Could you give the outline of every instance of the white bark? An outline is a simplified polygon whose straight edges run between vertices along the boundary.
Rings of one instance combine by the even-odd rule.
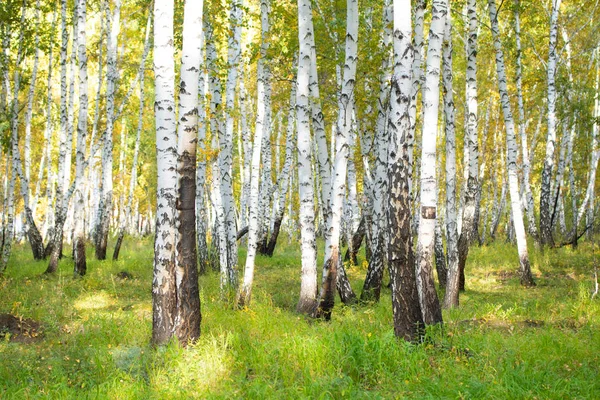
[[[423,60],[422,53],[424,41],[424,28],[425,0],[415,0],[414,11],[414,31],[412,42],[414,56],[411,68],[412,76],[411,95],[411,99],[409,107],[409,116],[411,123],[409,135],[407,139],[408,150],[409,178],[409,189],[410,195],[414,197],[413,192],[413,165],[414,143],[417,121],[417,97],[422,85],[423,77]],[[416,217],[414,223],[418,225],[419,217],[419,213],[416,213]]]
[[[503,53],[501,47],[500,38],[495,0],[489,0],[489,10],[496,57],[497,79],[504,119],[506,134],[507,166],[512,215],[520,262],[521,284],[527,286],[531,286],[535,285],[530,268],[528,255],[526,238],[520,201],[517,170],[517,145],[514,124],[508,92]]]
[[[322,221],[319,222],[325,227],[329,226],[329,222],[331,217],[331,203],[330,199],[332,182],[331,181],[332,165],[327,143],[324,116],[321,104],[317,63],[317,57],[311,8],[306,17],[306,34],[302,36],[308,43],[310,54],[309,95],[311,119],[311,124],[314,134],[314,138],[317,148],[317,156],[320,184],[320,211],[322,214]],[[333,147],[335,139],[335,135],[332,135],[331,144]],[[324,233],[325,237],[329,234],[326,228]]]
[[[86,143],[88,124],[88,88],[86,38],[86,11],[87,5],[86,0],[78,0],[77,7],[78,30],[77,35],[79,70],[79,110],[77,130],[76,159],[75,194],[74,215],[74,274],[85,275],[87,270],[85,247],[85,229],[84,220],[85,202],[84,163],[86,151]]]
[[[156,0],[154,4],[154,60],[155,82],[155,117],[156,135],[157,181],[156,230],[154,248],[154,266],[152,291],[153,295],[153,343],[160,344],[167,342],[172,336],[174,327],[175,303],[172,297],[175,292],[176,283],[174,279],[177,211],[176,210],[177,188],[177,142],[175,104],[175,77],[173,35],[173,15],[174,9],[173,0]],[[112,61],[109,65],[109,93],[114,93],[114,82],[110,83],[116,70],[114,63],[116,36],[109,40],[109,57]],[[112,120],[112,110],[107,117]],[[107,152],[113,149],[107,148]]]
[[[388,129],[390,83],[392,74],[390,62],[391,54],[384,54],[381,67],[382,73],[379,82],[379,96],[377,104],[377,114],[374,144],[375,157],[373,178],[370,187],[372,191],[372,209],[371,240],[370,244],[371,252],[367,274],[360,300],[368,300],[372,297],[375,301],[379,299],[380,291],[384,268],[385,252],[384,234],[387,229],[387,209],[388,179],[388,150],[389,144]],[[384,5],[383,12],[384,27],[381,44],[384,49],[390,48],[392,41],[393,10],[391,1],[387,0]]]
[[[529,234],[537,241],[538,235],[534,213],[534,204],[530,181],[530,161],[525,124],[525,115],[523,102],[522,83],[522,69],[520,29],[520,1],[517,0],[515,7],[515,21],[516,53],[516,81],[519,116],[519,122],[518,127],[521,140],[522,176],[522,182],[525,199],[523,203],[527,218]]]
[[[28,182],[30,182],[31,156],[31,122],[33,110],[33,103],[39,60],[39,56],[40,50],[39,45],[40,37],[39,39],[40,0],[36,0],[35,23],[35,32],[34,47],[35,45],[34,61],[27,101],[27,109],[25,119],[25,135],[24,158],[24,174]]]
[[[312,12],[310,0],[298,0],[298,18],[299,52],[297,80],[297,115],[296,122],[297,126],[298,164],[298,187],[300,204],[299,209],[299,215],[301,242],[301,261],[302,265],[300,298],[297,308],[298,312],[311,313],[316,305],[317,289],[317,260],[315,230],[314,199],[314,192],[313,177],[311,167],[311,144],[309,110],[309,83],[311,79],[312,50],[311,45],[314,41],[312,26]]]
[[[556,89],[557,55],[556,49],[557,45],[558,28],[557,24],[561,0],[552,0],[552,11],[550,23],[550,37],[547,70],[547,136],[545,157],[541,180],[540,211],[540,236],[542,245],[554,246],[551,229],[552,199],[551,183],[554,167],[554,157],[556,137],[557,122],[556,111]]]
[[[345,55],[345,62],[343,70],[343,81],[338,102],[338,115],[336,127],[336,148],[333,181],[330,197],[331,203],[331,218],[330,223],[326,228],[329,234],[326,238],[322,285],[319,297],[320,305],[316,315],[323,316],[329,320],[334,303],[335,295],[335,286],[337,282],[337,271],[340,254],[340,226],[346,187],[347,160],[349,156],[348,144],[351,133],[353,94],[355,84],[357,63],[358,23],[358,0],[347,0],[347,17]]]
[[[423,318],[426,324],[438,323],[442,321],[441,311],[434,284],[433,277],[434,236],[437,209],[436,186],[436,136],[438,123],[439,91],[441,51],[447,10],[447,4],[445,0],[435,0],[433,4],[432,20],[429,35],[429,44],[427,53],[425,85],[423,89],[423,121],[421,167],[420,180],[420,217],[417,246],[417,265],[416,273],[417,285]]]
[[[208,86],[208,77],[206,68],[202,68],[199,75],[198,88],[199,97],[198,104],[198,117],[197,138],[198,142],[197,155],[196,182],[196,196],[195,200],[196,208],[196,238],[197,246],[199,274],[205,274],[209,261],[208,248],[206,239],[207,229],[207,209],[205,199],[205,195],[208,189],[206,182],[207,153],[206,132],[207,125],[206,102]],[[203,31],[200,44],[202,53],[205,53],[205,32]],[[203,26],[207,27],[204,20]]]
[[[106,256],[106,249],[110,224],[110,217],[112,213],[112,203],[113,181],[112,171],[113,159],[113,139],[115,107],[115,91],[118,78],[117,63],[117,42],[120,29],[120,12],[121,0],[116,0],[114,7],[112,18],[110,18],[110,26],[107,41],[107,79],[106,102],[106,129],[103,140],[102,157],[102,191],[100,195],[99,220],[99,227],[97,230],[96,257],[103,260]]]
[[[225,122],[225,134],[219,137],[221,150],[219,154],[221,171],[221,189],[224,209],[226,236],[227,234],[228,262],[228,268],[236,270],[238,263],[236,218],[232,176],[233,160],[234,125],[233,115],[235,99],[235,94],[239,72],[239,64],[241,60],[241,32],[242,14],[244,5],[242,0],[232,0],[230,12],[230,29],[233,35],[229,35],[228,46],[228,73],[226,85]]]
[[[266,58],[269,44],[266,39],[269,31],[269,12],[270,4],[269,0],[261,0],[260,6],[261,14],[261,45],[257,73],[257,109],[251,167],[248,247],[244,273],[244,280],[238,300],[240,306],[248,305],[250,301],[254,274],[254,266],[259,234],[259,230],[262,217],[259,213],[259,196],[261,153],[261,149],[264,144],[264,138],[268,133],[268,122],[267,99],[269,88],[270,74]]]
[[[586,224],[589,225],[592,221],[589,214],[593,215],[594,205],[594,194],[597,168],[600,157],[600,141],[599,137],[600,125],[600,57],[598,56],[600,53],[600,46],[596,50],[596,73],[594,99],[594,107],[593,111],[594,119],[591,142],[592,151],[588,175],[587,185],[584,199],[579,207],[577,215],[577,221],[581,221],[585,213],[587,219]]]
[[[447,266],[448,270],[447,285],[443,304],[445,309],[458,306],[459,281],[458,240],[456,202],[456,149],[455,126],[455,108],[453,99],[452,46],[452,25],[450,16],[448,15],[445,27],[445,38],[443,50],[443,74],[444,96],[445,143],[446,157],[445,168],[446,188],[445,193],[447,253]]]

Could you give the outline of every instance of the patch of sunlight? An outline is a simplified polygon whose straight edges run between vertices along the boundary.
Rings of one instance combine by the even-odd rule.
[[[74,306],[76,309],[81,311],[84,310],[101,309],[112,305],[113,301],[107,293],[103,292],[93,293],[85,294],[75,301]]]
[[[181,351],[169,361],[167,357],[164,367],[154,371],[154,375],[151,379],[151,387],[165,395],[171,392],[181,390],[185,393],[193,393],[200,398],[205,397],[206,393],[215,388],[224,380],[230,377],[233,364],[233,360],[229,350],[231,337],[229,333],[225,333],[218,336],[207,335],[201,338],[199,342]]]

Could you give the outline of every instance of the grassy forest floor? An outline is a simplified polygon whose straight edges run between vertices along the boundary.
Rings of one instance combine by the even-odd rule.
[[[27,335],[12,335],[0,331],[0,398],[108,398],[112,399],[269,398],[509,398],[600,398],[600,298],[589,299],[594,285],[592,263],[600,258],[599,248],[583,242],[575,252],[567,247],[538,254],[530,245],[532,265],[537,287],[529,289],[520,288],[517,273],[518,261],[516,248],[499,241],[489,246],[472,248],[467,267],[467,291],[461,295],[461,308],[444,312],[444,326],[429,330],[426,342],[416,346],[397,341],[393,334],[389,288],[384,290],[380,304],[352,307],[336,306],[331,323],[309,321],[294,312],[299,292],[300,258],[298,245],[279,245],[273,258],[258,257],[252,308],[241,311],[228,310],[219,300],[218,276],[214,273],[201,277],[202,336],[199,342],[185,350],[175,344],[157,349],[150,348],[151,326],[152,240],[126,239],[119,262],[96,262],[89,251],[88,274],[84,279],[72,278],[72,261],[64,258],[56,276],[42,276],[46,263],[31,261],[29,248],[17,246],[5,277],[0,279],[0,313],[37,321]],[[349,276],[358,295],[366,272],[366,264],[349,268]],[[129,279],[120,277],[122,270],[132,275]],[[246,254],[240,252],[241,265]]]

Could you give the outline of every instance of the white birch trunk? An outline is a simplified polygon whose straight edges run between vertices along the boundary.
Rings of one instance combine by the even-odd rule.
[[[355,84],[357,63],[358,21],[358,0],[347,0],[347,18],[345,56],[345,62],[343,70],[343,82],[338,103],[338,115],[336,127],[336,149],[333,180],[330,197],[331,203],[331,218],[330,223],[326,228],[329,234],[326,238],[322,285],[319,297],[319,305],[314,315],[318,317],[330,318],[335,299],[335,290],[337,282],[337,270],[340,258],[340,226],[346,187],[347,160],[349,156],[348,144],[351,133],[353,94]]]
[[[79,109],[77,131],[76,159],[75,194],[74,215],[73,213],[74,227],[74,274],[82,276],[86,274],[87,267],[86,258],[86,238],[84,220],[85,202],[84,163],[86,151],[86,143],[88,124],[88,88],[86,38],[86,12],[87,4],[86,0],[78,0],[77,7],[77,24],[78,30],[77,35],[79,70]]]
[[[329,153],[326,136],[324,116],[321,104],[315,40],[312,13],[312,7],[306,17],[306,34],[302,36],[308,41],[310,55],[309,96],[311,119],[311,124],[314,134],[314,139],[317,149],[317,157],[319,173],[320,187],[320,213],[322,213],[322,219],[319,223],[325,227],[329,226],[329,222],[331,217],[331,175],[332,171],[331,158],[335,152]],[[333,149],[335,139],[335,135],[332,135],[331,144]],[[325,239],[329,233],[326,227],[324,230]],[[319,185],[315,186],[318,190]]]
[[[65,170],[67,166],[67,158],[71,157],[67,152],[67,136],[68,126],[67,103],[67,58],[68,32],[66,24],[67,18],[66,8],[67,8],[66,0],[61,0],[61,42],[60,59],[61,73],[60,80],[61,84],[60,113],[59,148],[56,182],[55,211],[54,215],[55,221],[50,241],[51,241],[49,249],[51,254],[46,273],[51,273],[55,272],[58,266],[58,260],[62,251],[63,233],[64,224],[66,217],[66,208],[68,204],[66,200]]]
[[[441,49],[443,40],[445,23],[447,12],[447,4],[445,0],[434,0],[433,5],[432,20],[429,35],[429,44],[427,54],[425,85],[423,89],[423,122],[420,185],[420,218],[417,245],[417,257],[416,278],[423,319],[426,324],[442,323],[442,318],[440,306],[433,279],[434,233],[437,210],[436,185],[436,137],[438,121]]]
[[[27,109],[25,117],[25,135],[24,158],[24,174],[28,182],[30,182],[31,156],[31,123],[33,111],[33,103],[39,60],[39,56],[40,50],[39,45],[40,37],[39,39],[40,0],[36,0],[35,23],[35,30],[34,47],[35,45],[34,61],[27,100]]]
[[[233,115],[235,100],[235,94],[239,72],[239,64],[241,60],[241,28],[243,8],[243,1],[237,0],[232,0],[230,12],[230,29],[233,34],[229,35],[228,46],[228,72],[225,97],[225,130],[224,135],[219,137],[221,150],[219,154],[221,170],[221,187],[224,210],[228,255],[228,269],[237,270],[238,259],[237,248],[237,241],[236,216],[233,189],[233,179],[232,175],[233,161],[234,123]]]
[[[525,198],[523,203],[527,218],[528,224],[528,231],[530,235],[537,243],[538,239],[538,235],[533,206],[534,202],[530,182],[530,174],[531,168],[530,163],[529,150],[527,142],[527,137],[525,125],[525,115],[523,102],[522,83],[522,69],[520,29],[520,1],[517,0],[515,6],[515,26],[516,48],[516,81],[519,117],[519,123],[518,127],[521,140],[522,174],[523,189]]]
[[[517,145],[513,118],[508,93],[504,62],[503,52],[501,48],[500,37],[495,0],[489,0],[489,9],[495,50],[496,54],[497,78],[506,131],[507,162],[508,178],[511,202],[512,215],[520,262],[521,284],[525,286],[535,286],[531,272],[528,255],[526,238],[520,201],[517,170]]]
[[[590,226],[593,219],[589,218],[591,213],[593,216],[594,204],[594,194],[597,168],[600,157],[600,142],[599,138],[600,124],[600,57],[598,56],[600,53],[600,46],[596,50],[596,73],[594,99],[594,111],[593,109],[594,121],[592,132],[591,144],[592,152],[589,168],[586,192],[577,214],[577,222],[581,221],[586,213],[586,226]]]
[[[174,334],[183,345],[200,337],[200,324],[201,320],[197,260],[195,223],[196,167],[196,156],[198,116],[198,83],[202,58],[203,1],[186,0],[184,10],[183,37],[179,92],[179,122],[177,130],[178,141],[177,148],[177,186],[178,194],[176,204],[178,215],[178,234],[176,238],[176,267],[174,272],[176,291],[176,313],[174,317]]]
[[[446,290],[443,303],[444,308],[450,308],[457,307],[459,303],[459,283],[460,273],[458,259],[458,242],[456,200],[456,148],[455,125],[455,108],[453,99],[452,42],[452,23],[449,14],[445,26],[445,38],[443,50],[443,73],[444,95],[445,142],[446,158],[445,166],[446,188],[445,192],[446,216],[447,260],[448,275],[446,285]]]
[[[207,88],[208,78],[206,66],[200,70],[198,85],[199,98],[198,105],[198,117],[197,138],[198,142],[197,155],[196,180],[196,195],[195,199],[196,209],[196,237],[199,273],[205,274],[209,263],[208,247],[206,238],[207,234],[207,209],[205,199],[205,195],[208,188],[206,184],[207,150],[206,135],[207,120],[206,108]],[[205,53],[205,34],[204,29],[201,38],[201,52]],[[207,27],[204,20],[203,28]]]
[[[556,137],[557,122],[556,111],[556,90],[557,54],[556,50],[557,44],[558,28],[557,24],[561,0],[552,0],[552,10],[550,24],[550,37],[547,70],[547,136],[545,157],[541,180],[540,209],[540,234],[541,244],[552,247],[554,243],[552,235],[551,219],[553,198],[552,197],[551,185],[554,166],[554,157]]]
[[[384,268],[385,250],[384,233],[387,229],[387,211],[388,175],[388,154],[389,140],[387,127],[389,114],[388,109],[390,88],[391,74],[390,55],[384,54],[381,67],[382,71],[379,83],[379,98],[377,104],[377,115],[375,133],[375,152],[374,175],[372,185],[372,211],[371,240],[370,244],[371,255],[361,297],[362,301],[379,300]],[[391,1],[386,0],[384,4],[383,15],[384,26],[381,44],[385,50],[392,44],[393,12]]]
[[[414,32],[412,42],[414,56],[411,68],[412,75],[411,94],[411,99],[409,107],[409,116],[411,123],[409,135],[407,139],[409,163],[409,191],[411,196],[414,196],[413,183],[413,164],[414,144],[417,122],[417,97],[422,85],[423,77],[423,59],[422,55],[424,40],[424,28],[425,0],[415,0],[414,13]],[[419,217],[417,212],[414,223],[418,225]]]
[[[152,14],[150,13],[147,20],[143,54],[138,73],[140,86],[139,91],[139,100],[138,123],[136,133],[136,137],[130,177],[128,195],[125,204],[125,209],[120,221],[119,233],[113,254],[113,260],[118,260],[120,250],[127,227],[131,227],[129,219],[130,218],[134,192],[137,180],[137,169],[139,154],[141,132],[143,127],[144,101],[145,66],[147,57],[150,49],[150,31],[152,27]]]
[[[107,79],[106,102],[106,129],[103,140],[102,157],[102,191],[100,195],[100,204],[98,214],[98,227],[96,230],[96,258],[102,260],[106,258],[106,251],[112,211],[113,178],[112,174],[113,158],[113,139],[115,107],[115,91],[118,78],[117,63],[117,42],[120,29],[120,12],[121,0],[115,0],[115,4],[112,17],[110,18],[109,31],[107,42]]]
[[[300,296],[297,308],[298,312],[308,314],[313,312],[317,304],[317,258],[315,231],[314,198],[314,192],[313,177],[311,167],[311,145],[309,103],[311,75],[311,69],[313,55],[314,34],[312,29],[312,9],[310,0],[298,0],[298,18],[299,52],[297,80],[297,103],[296,107],[297,115],[296,122],[297,126],[298,166],[299,215],[301,242],[301,283]]]
[[[266,59],[268,48],[267,36],[269,31],[269,12],[270,4],[269,0],[261,0],[260,6],[261,14],[261,41],[260,56],[257,69],[257,109],[251,166],[249,223],[247,256],[244,271],[244,280],[238,298],[239,307],[247,306],[250,301],[254,275],[255,259],[259,235],[259,231],[262,217],[259,213],[259,198],[261,154],[261,149],[264,144],[264,138],[268,133],[268,122],[267,99],[269,88],[270,75]]]
[[[465,177],[461,231],[458,243],[459,261],[459,290],[465,290],[465,279],[464,272],[470,244],[474,234],[477,194],[479,186],[478,177],[479,152],[478,145],[478,115],[477,82],[476,76],[477,70],[477,25],[476,0],[469,0],[467,7],[467,17],[469,25],[467,42],[466,46],[467,56],[466,79],[466,111],[465,122],[466,128],[464,148],[466,153],[465,164]]]
[[[172,337],[175,326],[176,305],[175,258],[177,212],[176,208],[177,192],[177,140],[175,106],[175,77],[173,35],[173,19],[174,7],[173,0],[156,0],[154,4],[154,38],[155,112],[157,169],[157,186],[156,231],[154,247],[154,265],[152,290],[153,298],[153,323],[152,342],[156,344],[164,344]],[[116,43],[114,37],[109,40],[108,52],[110,77],[108,93],[113,95],[114,91]],[[112,108],[108,115],[109,122],[112,118]],[[108,145],[106,152],[111,152],[112,148]],[[105,213],[103,218],[109,218]]]

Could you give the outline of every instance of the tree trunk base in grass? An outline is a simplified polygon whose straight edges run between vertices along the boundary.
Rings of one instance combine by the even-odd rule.
[[[85,246],[85,241],[82,237],[75,239],[74,254],[74,274],[77,276],[85,276],[87,271],[86,259]]]
[[[338,256],[338,263],[339,261],[336,286],[341,299],[342,303],[346,305],[353,305],[357,303],[357,297],[353,291],[348,278],[345,271],[344,266]]]
[[[115,249],[114,250],[112,259],[113,261],[117,261],[119,257],[120,250],[124,237],[124,231],[121,231],[118,236],[117,241],[115,245]]]

